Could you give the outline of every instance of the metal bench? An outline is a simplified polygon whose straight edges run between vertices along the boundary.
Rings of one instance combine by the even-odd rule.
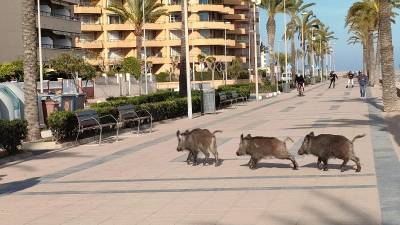
[[[219,108],[221,108],[221,106],[226,104],[227,103],[231,104],[229,105],[231,106],[235,100],[237,102],[236,100],[228,98],[228,97],[224,92],[220,92],[218,93],[219,97]]]
[[[119,129],[118,122],[116,118],[114,116],[110,115],[99,117],[96,111],[94,110],[83,110],[85,111],[80,111],[75,113],[76,116],[78,121],[78,133],[76,137],[76,141],[78,140],[79,134],[84,132],[86,130],[98,130],[100,131],[99,138],[99,145],[101,144],[102,136],[102,131],[104,127],[110,127],[115,126],[117,130],[116,133],[116,139],[118,142]],[[104,118],[108,118],[106,117],[110,118],[111,122],[102,123],[101,120]]]
[[[235,91],[232,91],[231,93],[232,99],[241,100],[243,102],[247,101],[247,97],[245,96],[243,96],[239,94]]]
[[[135,110],[135,106],[130,104],[121,106],[118,107],[119,115],[119,122],[122,124],[128,122],[136,122],[138,123],[137,134],[141,133],[140,132],[140,125],[142,121],[149,120],[150,124],[150,134],[152,131],[152,126],[153,118],[151,114],[146,110]]]

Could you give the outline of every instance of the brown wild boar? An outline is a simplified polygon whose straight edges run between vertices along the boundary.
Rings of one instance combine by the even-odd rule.
[[[215,159],[215,166],[218,166],[219,162],[215,134],[223,131],[217,130],[212,133],[206,129],[196,129],[190,130],[192,131],[187,130],[182,134],[178,129],[177,134],[178,142],[177,151],[179,152],[184,150],[188,150],[189,154],[186,161],[188,165],[193,158],[193,165],[197,165],[197,156],[200,151],[205,155],[204,164],[208,163],[208,159],[210,155],[210,151],[214,155]]]
[[[311,154],[317,156],[318,160],[317,164],[319,169],[321,169],[321,162],[325,163],[324,164],[323,168],[326,172],[328,169],[328,160],[331,158],[335,158],[342,159],[341,170],[343,172],[345,171],[345,167],[348,161],[351,160],[355,162],[357,166],[356,172],[361,172],[361,167],[359,158],[355,156],[353,144],[355,140],[361,138],[365,136],[365,134],[355,136],[351,141],[342,135],[322,134],[315,136],[313,131],[311,133],[305,136],[303,143],[301,147],[298,152],[299,155],[307,154]]]
[[[298,165],[294,158],[288,151],[286,145],[286,141],[290,140],[293,142],[291,138],[286,138],[284,142],[276,138],[272,137],[253,137],[249,134],[244,138],[242,133],[238,151],[236,153],[237,156],[249,155],[252,157],[248,163],[250,169],[257,169],[257,163],[263,158],[270,157],[274,157],[280,159],[286,159],[292,161],[293,165],[293,169],[298,170]]]

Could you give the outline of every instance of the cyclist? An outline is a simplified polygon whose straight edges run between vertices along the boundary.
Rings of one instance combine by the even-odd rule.
[[[301,75],[296,75],[295,81],[297,85],[297,89],[299,93],[300,96],[303,95],[304,91],[304,87],[305,81],[303,76]]]

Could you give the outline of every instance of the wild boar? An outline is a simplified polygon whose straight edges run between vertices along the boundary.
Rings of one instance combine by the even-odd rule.
[[[311,154],[317,156],[318,160],[317,165],[319,169],[328,170],[328,160],[331,158],[336,158],[344,160],[341,166],[341,171],[344,172],[347,163],[350,159],[355,162],[357,166],[356,172],[361,172],[361,167],[359,158],[355,156],[353,144],[356,139],[363,138],[365,134],[355,136],[351,141],[342,135],[322,134],[315,136],[313,131],[305,136],[303,143],[298,152],[299,155],[307,154]],[[321,166],[321,162],[325,163],[324,164],[323,169]]]
[[[249,134],[244,138],[242,133],[240,143],[239,148],[236,153],[237,156],[250,155],[251,158],[247,165],[248,165],[250,169],[257,169],[257,163],[263,158],[270,157],[274,157],[280,159],[285,159],[290,160],[293,164],[293,169],[296,170],[298,169],[298,165],[294,157],[288,151],[286,145],[286,141],[291,140],[293,143],[292,139],[288,138],[282,141],[274,137],[253,137]]]
[[[217,148],[216,139],[215,134],[222,131],[218,130],[211,133],[208,129],[197,129],[190,130],[192,131],[186,130],[183,134],[178,129],[177,133],[178,142],[177,151],[179,152],[184,150],[188,150],[189,152],[187,160],[186,159],[187,164],[190,164],[190,161],[193,160],[193,165],[197,165],[197,157],[200,150],[204,154],[205,158],[203,163],[204,165],[208,163],[209,155],[210,157],[210,151],[214,155],[215,161],[215,166],[218,166],[219,162]]]

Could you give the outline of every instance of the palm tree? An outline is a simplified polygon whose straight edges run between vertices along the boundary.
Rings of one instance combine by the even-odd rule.
[[[158,0],[126,0],[126,4],[121,4],[121,2],[116,0],[112,0],[110,6],[106,8],[106,9],[111,11],[120,16],[123,21],[127,21],[131,23],[134,28],[133,32],[135,36],[136,40],[136,55],[137,59],[142,59],[142,39],[144,22],[144,19],[146,23],[153,23],[161,17],[161,16],[166,14],[166,9],[163,8],[163,4],[159,3]],[[142,88],[142,73],[139,80],[139,84]],[[146,73],[146,68],[144,68],[143,74]],[[138,89],[141,95],[141,88]],[[143,3],[144,5],[144,15],[143,12]]]
[[[383,86],[383,99],[384,111],[390,112],[391,111],[396,111],[400,110],[400,109],[395,82],[394,62],[393,53],[391,19],[393,15],[392,10],[393,5],[392,5],[390,0],[379,0],[379,24],[378,22],[379,30],[380,51],[381,59],[382,76]]]
[[[110,6],[106,8],[121,17],[123,21],[127,21],[131,23],[134,27],[133,33],[134,33],[136,40],[136,55],[137,59],[142,59],[142,46],[143,24],[143,19],[148,23],[153,23],[157,20],[162,16],[166,14],[166,9],[163,8],[163,4],[159,3],[158,0],[126,0],[126,4],[121,4],[120,1],[112,0]],[[143,3],[144,5],[144,17],[143,14]]]
[[[287,25],[286,32],[288,36],[288,39],[291,40],[291,51],[292,69],[291,73],[294,74],[297,72],[296,69],[296,53],[295,38],[295,34],[300,31],[301,33],[301,27],[302,21],[300,15],[305,12],[310,7],[316,4],[314,3],[309,3],[305,4],[303,0],[289,0],[289,2],[287,6],[287,12],[289,15],[291,19]]]
[[[215,77],[216,63],[216,58],[212,56],[208,56],[205,60],[206,60],[207,67],[211,70],[212,76],[212,85],[213,89],[215,87],[214,82]]]
[[[38,109],[37,86],[36,80],[37,68],[37,31],[36,24],[35,1],[29,0],[24,0],[21,4],[25,7],[22,7],[23,19],[22,23],[23,29],[24,62],[24,90],[25,106],[24,110],[25,118],[28,123],[28,129],[27,140],[32,142],[41,138],[39,122]]]
[[[321,70],[321,77],[325,76],[323,67],[324,65],[324,57],[329,51],[329,42],[334,39],[336,39],[334,35],[334,32],[330,31],[329,27],[322,23],[320,23],[319,29],[316,30],[317,38],[316,42],[314,43],[317,45],[316,50],[318,58],[318,63]]]
[[[359,33],[360,41],[363,46],[364,69],[370,77],[370,85],[373,86],[375,82],[375,61],[374,38],[374,33],[377,27],[378,19],[378,15],[377,6],[375,0],[364,0],[361,2],[357,2],[352,5],[349,10],[346,19],[346,25],[350,31],[356,31]]]
[[[268,17],[267,23],[268,39],[269,56],[270,60],[270,67],[271,71],[273,70],[274,66],[275,59],[274,46],[275,42],[276,26],[275,18],[276,14],[282,12],[283,10],[283,1],[288,1],[286,0],[262,0],[261,3],[261,7],[265,9],[267,11]]]

